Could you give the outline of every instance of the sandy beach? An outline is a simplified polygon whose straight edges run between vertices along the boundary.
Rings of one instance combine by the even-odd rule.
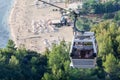
[[[11,11],[9,18],[9,23],[11,35],[11,39],[14,41],[15,41],[16,46],[19,47],[23,46],[27,49],[33,50],[39,52],[44,52],[46,47],[50,47],[52,44],[53,43],[58,43],[63,39],[68,42],[71,42],[73,37],[72,27],[66,27],[56,28],[55,26],[49,25],[51,20],[58,19],[60,19],[61,15],[59,11],[54,11],[51,9],[56,9],[56,8],[49,6],[44,7],[39,7],[41,6],[40,4],[38,9],[35,4],[34,0],[15,0],[14,5]],[[64,4],[62,3],[56,3],[56,5],[63,7],[64,7]]]

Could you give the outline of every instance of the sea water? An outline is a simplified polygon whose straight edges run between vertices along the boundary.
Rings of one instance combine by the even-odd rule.
[[[6,46],[10,36],[10,31],[9,33],[10,29],[9,31],[8,20],[10,11],[12,6],[13,0],[0,0],[0,48],[4,48]]]

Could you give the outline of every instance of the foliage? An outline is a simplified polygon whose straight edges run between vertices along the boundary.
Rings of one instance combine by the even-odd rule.
[[[120,36],[120,29],[119,24],[118,26],[115,22],[109,21],[105,21],[100,23],[99,24],[94,26],[93,28],[92,26],[92,32],[93,30],[96,34],[96,37],[98,45],[98,58],[99,56],[98,61],[98,67],[102,68],[103,69],[104,69],[106,76],[105,74],[105,79],[112,80],[119,80],[120,78],[118,74],[120,73],[118,72],[117,72],[120,68],[117,66],[119,66],[118,62],[119,64],[120,56],[119,48]]]
[[[104,65],[105,69],[105,70],[107,73],[111,73],[116,72],[117,67],[116,69],[117,61],[113,54],[109,53],[111,54],[109,54],[106,56],[106,60],[103,65]]]
[[[0,80],[40,80],[42,77],[45,71],[46,71],[47,59],[46,57],[39,54],[33,51],[30,51],[23,48],[24,49],[15,49],[15,46],[13,41],[11,40],[9,40],[7,47],[8,48],[2,49],[0,51]]]
[[[96,1],[95,3],[95,1],[89,2],[84,3],[83,6],[84,11],[86,8],[87,12],[91,13],[100,14],[106,13],[110,13],[120,10],[120,2],[116,0],[117,1],[109,1],[105,3],[101,3]],[[87,4],[87,5],[86,6],[86,4]]]
[[[103,15],[103,19],[113,19],[114,18],[114,14],[110,13],[107,13]]]
[[[115,15],[114,20],[118,22],[120,21],[120,11],[118,11]]]
[[[77,22],[76,23],[76,27],[81,31],[89,31],[91,26],[90,27],[91,23],[91,20],[86,18],[78,18]]]

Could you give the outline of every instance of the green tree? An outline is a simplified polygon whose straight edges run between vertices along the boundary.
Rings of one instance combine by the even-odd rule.
[[[14,49],[15,49],[15,45],[13,41],[14,40],[9,40],[7,46],[7,48]]]
[[[118,71],[120,68],[118,66],[118,62],[116,58],[115,59],[114,55],[110,54],[107,56],[106,55],[106,60],[103,65],[104,65],[105,69],[106,73],[107,71],[107,76],[106,77],[112,80],[119,80],[120,79],[119,75],[120,73]]]
[[[19,65],[19,61],[15,56],[11,56],[10,61],[9,59],[9,64],[10,66],[14,66],[14,67]]]
[[[40,80],[44,74],[45,71],[46,73],[47,60],[46,56],[38,54],[38,53],[33,51],[27,50],[24,48],[20,49],[19,47],[19,49],[15,49],[14,46],[14,42],[10,40],[9,45],[8,44],[7,48],[1,49],[0,52],[0,80]]]
[[[106,56],[106,60],[103,64],[105,68],[105,71],[110,74],[113,74],[111,73],[116,72],[116,66],[117,68],[116,64],[117,66],[117,61],[113,54],[109,53],[111,54],[109,54]]]
[[[115,15],[114,20],[116,21],[120,20],[120,11],[118,11]]]

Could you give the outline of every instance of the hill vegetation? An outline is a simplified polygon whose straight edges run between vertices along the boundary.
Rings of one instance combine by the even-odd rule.
[[[94,0],[89,0],[83,4],[83,10],[81,10],[85,13],[91,13],[98,14],[109,13],[114,12],[120,10],[120,1],[118,0],[110,0],[104,3],[102,3],[97,0],[98,1]]]

